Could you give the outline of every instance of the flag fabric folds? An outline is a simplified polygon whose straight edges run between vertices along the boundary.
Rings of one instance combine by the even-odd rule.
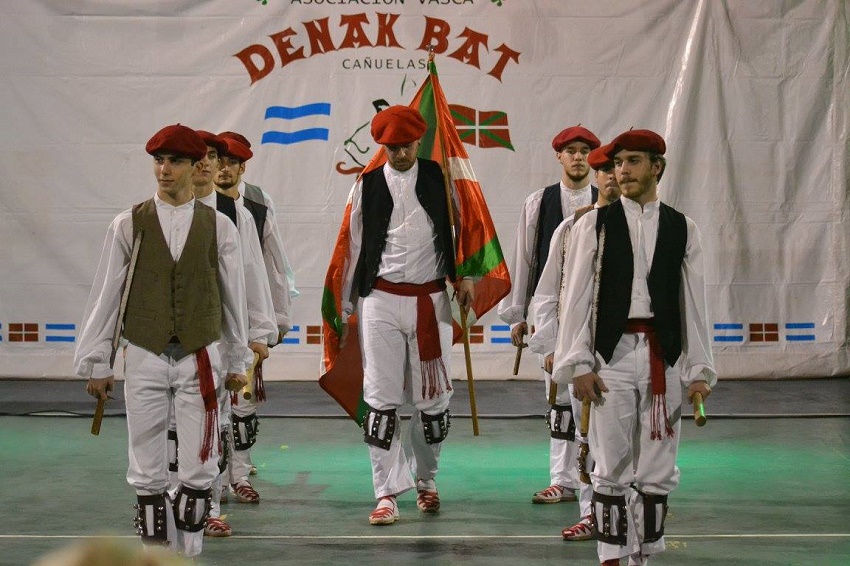
[[[510,290],[510,277],[492,220],[481,190],[455,126],[450,109],[438,80],[433,60],[429,64],[429,75],[409,105],[419,110],[428,125],[419,149],[419,157],[433,160],[441,164],[446,181],[453,186],[456,200],[452,205],[457,222],[455,235],[456,271],[458,277],[472,277],[475,281],[475,297],[467,319],[469,326],[499,302]],[[362,396],[363,371],[355,316],[349,318],[349,336],[344,348],[339,348],[339,338],[342,327],[342,287],[349,247],[351,203],[363,175],[383,165],[387,159],[382,145],[356,181],[348,200],[337,240],[326,276],[322,302],[323,358],[320,386],[337,401],[358,424],[362,424],[366,409]],[[454,343],[462,339],[459,312],[456,302],[452,301],[454,317]]]

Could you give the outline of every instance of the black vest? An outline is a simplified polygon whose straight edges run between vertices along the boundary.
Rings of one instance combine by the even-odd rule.
[[[535,248],[536,257],[532,259],[532,265],[535,270],[532,291],[536,288],[545,265],[552,237],[557,228],[564,220],[561,199],[560,182],[545,188],[542,196],[537,224]],[[598,198],[598,188],[591,184],[591,204],[596,203]]]
[[[383,166],[364,175],[362,179],[362,219],[363,227],[361,251],[355,269],[352,290],[356,290],[361,298],[368,296],[374,287],[386,242],[389,223],[394,204],[383,171]],[[442,252],[444,264],[443,268],[451,280],[455,280],[455,259],[442,170],[437,162],[419,158],[417,179],[415,189],[418,200],[432,221],[436,235],[435,252]]]
[[[246,188],[243,200],[245,206],[252,215],[256,225],[257,232],[260,242],[261,248],[264,247],[263,233],[268,211],[268,207],[264,203],[262,192],[259,187],[246,183]]]
[[[217,210],[229,218],[230,218],[234,225],[238,227],[236,205],[234,199],[218,191],[215,191],[216,197],[216,210]]]
[[[622,202],[618,200],[598,211],[596,226],[597,239],[604,224],[606,234],[602,260],[595,340],[595,349],[607,363],[611,360],[615,348],[625,330],[630,307],[631,291],[634,273],[633,254],[628,226]],[[682,348],[682,333],[679,297],[681,281],[681,269],[687,242],[687,224],[685,216],[671,207],[660,202],[657,240],[652,263],[647,281],[656,330],[665,360],[669,366],[673,366],[680,356]]]

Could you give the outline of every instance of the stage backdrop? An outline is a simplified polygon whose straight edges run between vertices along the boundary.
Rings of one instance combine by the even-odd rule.
[[[376,149],[367,126],[376,111],[387,105],[408,103],[426,76],[427,49],[433,46],[441,81],[493,215],[505,254],[512,252],[519,207],[528,194],[556,181],[561,173],[549,140],[562,128],[580,123],[606,141],[630,127],[655,129],[667,138],[669,167],[660,186],[661,198],[693,218],[702,234],[712,341],[720,376],[773,378],[848,374],[848,283],[850,207],[848,203],[848,2],[840,0],[792,0],[757,2],[710,0],[240,0],[24,0],[0,4],[0,322],[0,374],[7,377],[70,377],[76,336],[108,224],[117,213],[153,195],[156,185],[144,144],[159,127],[177,122],[209,131],[238,130],[252,140],[254,153],[244,178],[271,193],[301,295],[294,301],[294,329],[273,353],[265,374],[272,379],[313,380],[320,374],[320,290],[346,198],[357,173]],[[472,329],[472,358],[478,379],[509,378],[513,357],[508,328],[491,312]],[[523,360],[521,377],[538,377],[536,362],[529,354]]]

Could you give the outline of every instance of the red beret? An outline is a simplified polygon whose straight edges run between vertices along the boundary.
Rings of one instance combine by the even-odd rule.
[[[613,157],[607,153],[612,149],[611,143],[592,150],[587,157],[587,164],[595,170],[598,170],[613,167]]]
[[[201,130],[195,130],[200,136],[207,146],[215,148],[220,155],[226,154],[227,146],[226,140],[210,132]]]
[[[644,129],[636,130],[632,129],[617,136],[609,145],[610,149],[607,153],[611,157],[621,150],[648,152],[660,155],[664,154],[666,150],[666,145],[664,139],[658,134],[652,131]]]
[[[591,132],[580,125],[576,125],[565,129],[555,136],[552,141],[552,147],[556,152],[560,152],[565,146],[574,141],[581,141],[587,144],[592,149],[598,148],[601,144],[600,140]]]
[[[371,123],[371,133],[374,140],[378,143],[384,145],[404,145],[420,139],[427,130],[427,125],[420,113],[416,110],[406,106],[396,105],[385,109],[375,115]]]
[[[232,138],[223,138],[226,144],[226,151],[224,151],[222,155],[234,158],[242,162],[249,160],[253,156],[253,152],[246,146]]]
[[[233,139],[239,142],[248,148],[251,148],[251,144],[248,139],[241,134],[231,131],[226,131],[218,134],[220,137]]]
[[[146,144],[145,149],[150,155],[154,155],[166,153],[186,157],[196,161],[201,159],[207,154],[207,146],[196,131],[178,123],[174,125],[167,126],[158,131]]]

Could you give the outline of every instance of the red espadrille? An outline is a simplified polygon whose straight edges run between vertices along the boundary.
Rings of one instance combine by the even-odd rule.
[[[376,507],[369,515],[369,522],[373,525],[387,525],[392,524],[400,518],[395,496],[386,496],[380,498]]]
[[[534,493],[532,497],[532,503],[556,503],[568,501],[576,501],[577,499],[574,490],[558,485],[552,485],[542,490]]]
[[[417,506],[423,513],[437,513],[440,509],[440,498],[434,480],[420,480],[417,481]]]
[[[562,531],[562,536],[565,541],[581,541],[594,539],[596,535],[591,516],[590,515],[582,517],[580,521],[571,527],[565,528]]]
[[[257,491],[247,482],[240,482],[242,483],[232,485],[234,491],[238,502],[243,503],[247,503],[258,504],[260,500],[260,497]]]
[[[211,517],[207,519],[204,530],[204,535],[212,537],[228,537],[232,535],[232,530],[230,525],[219,517]]]

